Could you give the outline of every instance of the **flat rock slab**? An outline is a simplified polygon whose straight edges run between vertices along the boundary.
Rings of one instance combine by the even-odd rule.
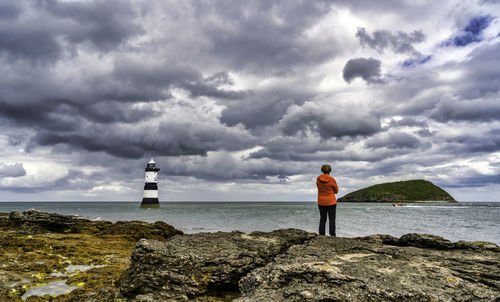
[[[264,267],[256,269],[240,280],[240,289],[243,295],[238,301],[403,301],[495,301],[500,299],[500,256],[498,247],[492,244],[477,244],[479,247],[462,243],[442,249],[435,249],[447,241],[442,238],[430,235],[413,234],[400,240],[389,236],[375,236],[355,239],[319,237],[302,246],[293,246]],[[397,246],[385,244],[390,243],[402,244],[407,242],[408,246]],[[425,242],[432,247],[424,247]]]
[[[149,240],[139,240],[132,254],[130,267],[123,274],[120,292],[126,297],[142,301],[175,301],[196,299],[200,301],[206,296],[216,297],[224,292],[232,292],[236,301],[496,301],[500,300],[500,250],[496,244],[479,242],[451,242],[438,236],[419,234],[408,234],[398,238],[386,235],[377,235],[359,238],[333,238],[291,229],[266,233],[260,232],[245,234],[240,232],[222,233],[204,233],[189,235],[177,235],[164,242]]]

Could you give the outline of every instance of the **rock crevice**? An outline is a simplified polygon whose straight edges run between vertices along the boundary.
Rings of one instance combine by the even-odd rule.
[[[280,230],[267,233],[261,232],[254,232],[248,235],[241,232],[219,233],[203,233],[173,237],[165,243],[152,240],[142,240],[138,242],[132,254],[130,267],[124,273],[122,281],[121,291],[126,297],[151,296],[157,299],[187,300],[196,297],[209,295],[215,292],[225,292],[236,297],[240,294],[239,285],[240,279],[254,269],[264,266],[273,261],[275,257],[286,252],[291,246],[303,244],[317,235],[300,230]]]

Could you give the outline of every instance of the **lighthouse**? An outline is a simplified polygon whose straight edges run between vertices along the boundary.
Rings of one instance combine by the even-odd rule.
[[[156,167],[156,162],[152,158],[147,164],[145,170],[145,178],[144,195],[140,208],[159,208],[160,206],[158,198],[158,186],[157,182],[158,178],[158,172],[160,169]]]

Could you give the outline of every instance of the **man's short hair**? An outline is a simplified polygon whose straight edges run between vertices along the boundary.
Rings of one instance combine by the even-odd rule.
[[[332,170],[330,165],[326,164],[324,164],[323,166],[322,164],[321,170],[322,172],[326,174],[326,173],[330,173]]]

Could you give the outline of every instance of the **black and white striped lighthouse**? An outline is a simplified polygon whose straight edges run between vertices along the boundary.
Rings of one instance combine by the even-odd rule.
[[[157,182],[158,178],[158,172],[160,169],[156,167],[156,162],[152,158],[147,164],[145,170],[145,178],[144,195],[140,208],[159,208],[160,206],[158,198],[158,186]]]

